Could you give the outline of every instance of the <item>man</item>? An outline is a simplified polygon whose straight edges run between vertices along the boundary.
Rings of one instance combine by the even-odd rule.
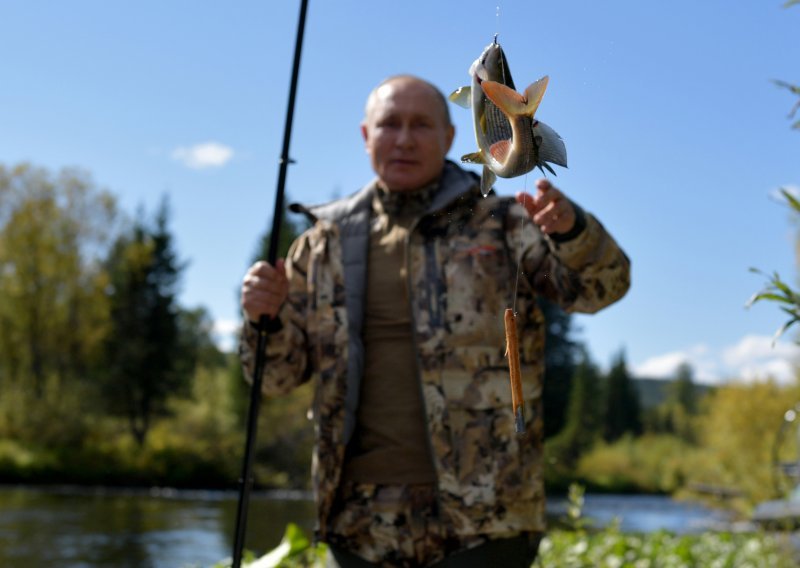
[[[536,181],[537,195],[518,194],[516,199],[481,196],[478,177],[445,160],[454,136],[446,100],[434,86],[413,76],[402,75],[385,80],[369,96],[361,131],[377,179],[350,197],[304,211],[315,224],[293,243],[285,263],[256,263],[243,278],[242,307],[251,323],[264,314],[272,319],[263,389],[270,396],[284,393],[306,380],[315,380],[313,482],[318,510],[317,537],[328,544],[339,566],[531,566],[544,525],[541,402],[545,325],[535,298],[540,294],[569,311],[593,312],[623,297],[629,285],[629,260],[601,225],[545,180]],[[515,435],[502,314],[512,306],[517,315],[526,417],[526,436]],[[247,375],[252,376],[256,333],[253,325],[244,325],[240,352]]]

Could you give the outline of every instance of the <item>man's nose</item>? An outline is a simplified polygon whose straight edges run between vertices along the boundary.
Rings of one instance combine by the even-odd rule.
[[[404,124],[399,129],[396,142],[400,146],[409,146],[413,145],[414,141],[413,133],[411,128],[409,124]]]

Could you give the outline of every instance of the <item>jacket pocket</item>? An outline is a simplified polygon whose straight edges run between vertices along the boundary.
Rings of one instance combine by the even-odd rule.
[[[443,267],[446,295],[445,320],[448,332],[448,342],[453,346],[478,344],[489,345],[503,342],[503,311],[513,304],[513,280],[515,276],[512,272],[504,244],[490,233],[481,233],[474,238],[455,239],[447,245]]]

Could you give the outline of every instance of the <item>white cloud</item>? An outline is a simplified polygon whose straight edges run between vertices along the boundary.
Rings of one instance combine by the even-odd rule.
[[[215,320],[213,327],[212,336],[218,348],[226,352],[230,352],[234,350],[236,345],[240,321],[234,320]]]
[[[187,147],[179,147],[172,151],[172,159],[180,162],[187,167],[194,169],[202,169],[223,166],[232,159],[234,153],[233,149],[217,142],[211,141]]]
[[[757,380],[772,377],[780,381],[788,381],[794,377],[794,369],[798,363],[798,357],[800,350],[796,344],[785,341],[775,341],[771,336],[763,336],[749,335],[744,337],[735,345],[722,350],[722,361],[729,368],[738,369],[740,377],[744,380]]]
[[[635,368],[634,372],[637,376],[659,378],[668,378],[672,377],[679,366],[684,363],[689,363],[689,359],[687,353],[680,351],[675,351],[649,358]]]
[[[672,378],[680,364],[687,363],[692,367],[695,379],[699,382],[710,384],[718,384],[734,380],[740,380],[749,382],[771,378],[779,382],[787,382],[794,379],[800,359],[800,347],[794,343],[778,340],[773,344],[773,336],[746,335],[735,344],[718,349],[711,349],[707,345],[699,344],[680,351],[674,351],[648,358],[644,362],[632,366],[632,371],[635,376],[658,378]]]

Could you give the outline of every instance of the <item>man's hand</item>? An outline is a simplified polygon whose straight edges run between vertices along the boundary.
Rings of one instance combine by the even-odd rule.
[[[566,198],[562,192],[545,179],[537,179],[536,184],[537,191],[535,196],[522,192],[517,193],[516,199],[527,211],[533,222],[546,234],[558,233],[562,234],[567,233],[574,227],[576,220],[575,210],[571,202]]]
[[[257,322],[263,314],[271,318],[275,317],[288,295],[288,280],[286,276],[284,260],[279,258],[274,267],[268,263],[263,261],[256,262],[247,272],[244,278],[241,293],[241,305],[245,314],[250,321]]]

